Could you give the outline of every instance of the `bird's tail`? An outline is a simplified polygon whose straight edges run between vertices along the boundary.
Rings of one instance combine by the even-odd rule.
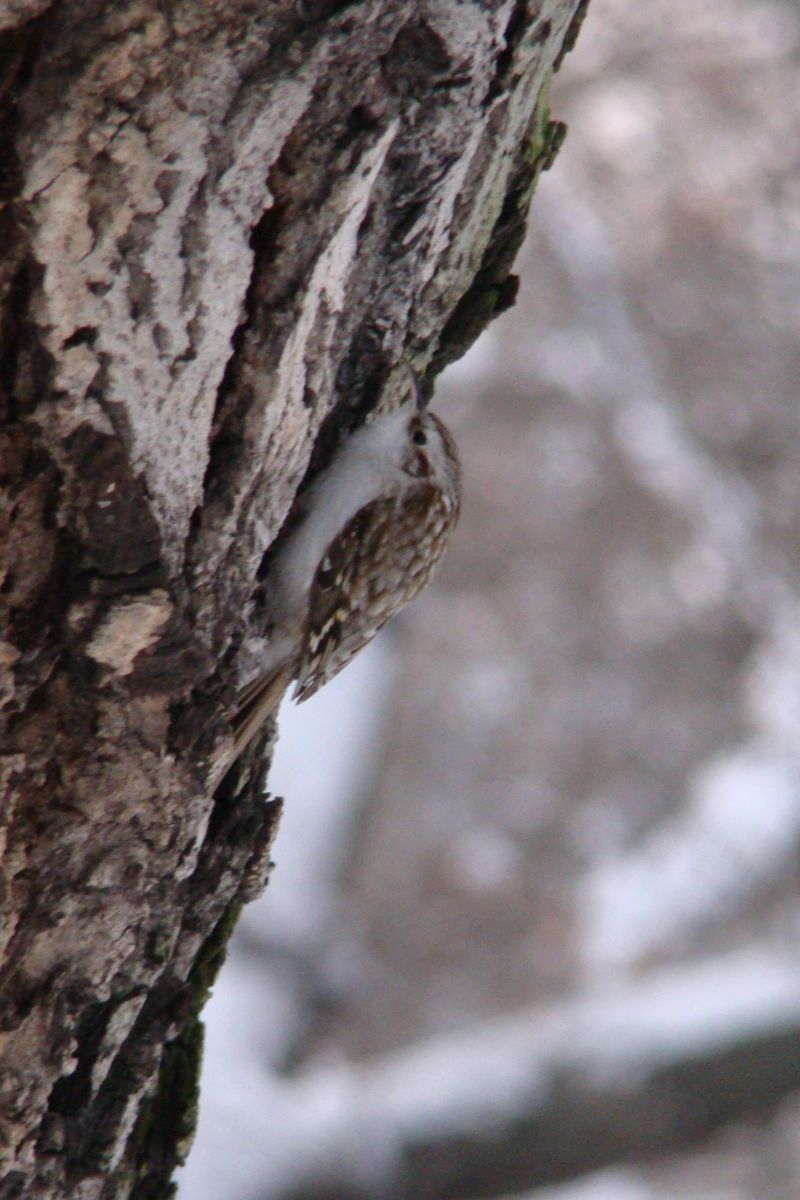
[[[293,675],[292,667],[282,664],[257,677],[242,689],[237,698],[237,704],[231,723],[231,737],[215,761],[211,778],[213,790],[233,764],[245,750],[266,720],[276,713],[285,690]]]

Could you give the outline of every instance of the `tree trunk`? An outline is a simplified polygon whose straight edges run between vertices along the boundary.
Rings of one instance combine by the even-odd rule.
[[[576,31],[586,0],[397,0],[212,3],[208,0],[0,1],[0,254],[2,450],[2,812],[1,1197],[164,1197],[193,1130],[203,1004],[240,906],[264,886],[279,805],[263,796],[271,728],[211,795],[210,759],[226,735],[225,713],[268,615],[258,602],[269,549],[306,474],[325,461],[338,437],[380,402],[391,404],[408,361],[430,380],[514,297],[511,269],[535,179],[551,160],[564,128],[547,120],[546,87],[552,67]]]

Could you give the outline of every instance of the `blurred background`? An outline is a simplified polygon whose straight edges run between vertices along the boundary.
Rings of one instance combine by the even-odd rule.
[[[800,345],[800,6],[792,0],[592,0],[584,30],[553,91],[552,109],[571,129],[554,169],[541,180],[519,263],[521,299],[441,381],[436,403],[462,445],[466,487],[462,521],[436,583],[347,672],[301,709],[284,706],[272,790],[287,799],[269,891],[245,913],[207,1013],[207,1050],[198,1139],[181,1180],[180,1200],[286,1200],[378,1197],[432,1200],[796,1200],[800,1193],[800,589]]]

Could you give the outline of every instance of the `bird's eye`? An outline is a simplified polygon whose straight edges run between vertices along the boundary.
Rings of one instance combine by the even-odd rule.
[[[412,440],[416,445],[423,446],[427,444],[427,434],[421,429],[416,429],[412,435]]]

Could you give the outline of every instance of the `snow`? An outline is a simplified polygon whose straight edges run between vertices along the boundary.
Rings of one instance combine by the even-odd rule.
[[[669,946],[699,926],[723,918],[751,903],[755,892],[794,856],[800,832],[800,776],[796,763],[782,759],[755,744],[709,762],[696,775],[687,806],[665,822],[630,853],[617,855],[599,863],[588,875],[583,886],[582,909],[585,959],[590,969],[626,967]]]
[[[623,1169],[613,1169],[599,1172],[579,1181],[537,1190],[522,1196],[506,1196],[500,1200],[655,1200],[655,1195],[649,1186],[636,1178],[633,1172]],[[706,1200],[714,1200],[711,1196]]]
[[[218,1162],[226,1163],[225,1200],[268,1200],[299,1179],[357,1179],[377,1189],[390,1178],[407,1145],[419,1137],[429,1143],[441,1135],[483,1132],[545,1107],[567,1078],[578,1077],[590,1086],[637,1086],[650,1072],[680,1060],[794,1025],[800,1020],[800,966],[789,959],[752,946],[733,955],[705,961],[699,966],[654,972],[638,985],[614,984],[549,1009],[534,1009],[390,1054],[363,1065],[341,1064],[317,1069],[296,1080],[279,1080],[262,1070],[243,1029],[244,1007],[227,1014],[238,1021],[243,1054],[218,1056],[215,1035],[210,1040],[200,1140],[181,1178],[181,1200],[219,1200]],[[637,1191],[612,1192],[626,1176],[610,1171],[564,1193],[564,1200],[634,1200]]]

